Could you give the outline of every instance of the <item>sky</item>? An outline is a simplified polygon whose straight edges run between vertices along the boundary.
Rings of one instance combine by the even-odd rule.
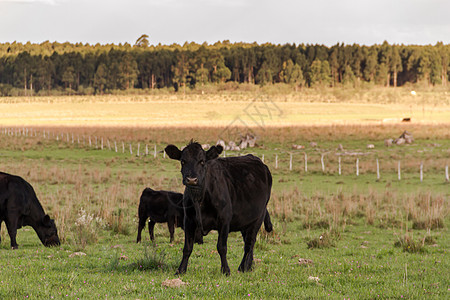
[[[11,42],[25,42],[39,43],[50,41],[93,44],[126,43],[133,44],[143,34],[149,35],[150,44],[167,44],[191,42],[212,44],[218,41],[285,44],[323,44],[329,47],[338,43],[368,45],[380,44],[387,40],[390,44],[422,45],[433,44],[440,41],[450,45],[450,0],[270,0],[106,0],[0,0],[0,43]]]

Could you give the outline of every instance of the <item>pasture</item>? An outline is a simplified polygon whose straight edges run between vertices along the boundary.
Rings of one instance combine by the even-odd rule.
[[[146,107],[131,106],[134,113],[115,108],[108,113],[99,106],[84,103],[79,107],[86,112],[66,117],[73,104],[65,101],[57,113],[39,118],[51,105],[47,103],[34,104],[20,103],[21,107],[3,102],[0,142],[0,165],[2,171],[21,176],[33,185],[44,209],[56,221],[62,245],[56,248],[45,248],[29,226],[18,231],[19,250],[9,250],[9,238],[3,225],[1,230],[0,261],[0,299],[45,298],[122,298],[137,299],[198,298],[306,298],[321,299],[432,298],[441,299],[449,296],[450,236],[448,231],[450,186],[445,180],[444,167],[450,164],[450,128],[444,117],[449,111],[441,110],[422,123],[402,124],[358,123],[363,119],[397,118],[400,114],[382,112],[378,117],[372,110],[367,117],[354,110],[355,123],[314,126],[298,119],[295,111],[277,104],[283,113],[268,120],[268,114],[257,115],[265,121],[264,126],[226,126],[237,117],[246,116],[252,122],[251,114],[242,113],[242,102],[234,102],[231,107],[198,106],[196,110],[175,101],[173,106],[164,103],[153,111]],[[161,151],[169,142],[184,146],[192,137],[203,143],[215,144],[219,136],[232,135],[249,129],[258,134],[257,147],[234,153],[227,151],[226,156],[251,153],[264,158],[275,180],[269,207],[275,232],[268,234],[261,230],[256,242],[254,270],[248,273],[238,273],[237,268],[243,253],[243,238],[237,233],[230,234],[227,253],[232,276],[222,276],[216,245],[217,233],[213,232],[206,236],[204,245],[195,245],[186,274],[179,278],[188,284],[178,288],[161,286],[164,280],[178,278],[174,274],[181,259],[184,235],[180,228],[176,228],[174,244],[169,243],[167,225],[156,224],[155,243],[150,243],[147,228],[143,231],[143,244],[136,244],[138,203],[140,194],[145,187],[182,191],[179,163],[164,157]],[[415,142],[410,145],[384,147],[384,139],[398,137],[405,129],[414,134]],[[176,126],[168,125],[179,109],[193,113]],[[326,115],[325,108],[335,111],[325,104],[311,109],[311,114]],[[89,121],[84,115],[94,110],[98,120]],[[305,145],[303,150],[292,150],[292,144]],[[380,162],[380,180],[376,174],[376,159]],[[151,124],[154,114],[162,116],[159,122]],[[419,176],[419,165],[423,162],[423,182]],[[401,181],[397,178],[399,160],[401,164]],[[221,122],[210,124],[209,119],[220,119],[224,116]],[[199,122],[179,125],[199,117]],[[304,166],[305,152],[308,159],[308,171]],[[341,160],[341,176],[338,172],[339,156]],[[375,149],[367,149],[367,144],[373,144]],[[359,176],[355,171],[358,158]],[[320,162],[324,156],[324,171]],[[317,141],[316,148],[309,144]],[[131,119],[123,120],[130,113]],[[337,150],[340,143],[344,150]]]

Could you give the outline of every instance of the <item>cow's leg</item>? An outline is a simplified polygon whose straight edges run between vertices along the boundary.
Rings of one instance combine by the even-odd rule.
[[[149,223],[148,224],[148,228],[151,241],[154,241],[154,227],[156,223],[156,222],[150,219]]]
[[[137,243],[141,242],[141,233],[142,231],[145,227],[146,220],[147,218],[143,219],[145,218],[139,218],[138,232],[137,237]]]
[[[13,216],[12,220],[6,220],[6,225],[8,233],[10,237],[11,243],[11,248],[14,249],[18,249],[18,245],[16,241],[17,227],[17,218],[14,218]]]
[[[185,241],[183,251],[183,257],[179,267],[176,273],[177,274],[182,274],[186,272],[189,258],[191,254],[193,249],[196,226],[196,225],[195,221],[191,220],[190,218],[186,218],[185,221]]]
[[[174,225],[175,227],[174,220],[175,222],[174,217],[169,217],[168,220],[168,227],[170,235],[170,243],[172,243],[174,239]]]
[[[250,271],[252,267],[253,259],[253,251],[254,245],[256,241],[256,237],[259,229],[261,227],[262,219],[261,222],[257,222],[252,226],[246,230],[241,232],[243,236],[244,242],[244,255],[238,270],[242,272]]]
[[[230,269],[228,265],[226,256],[227,254],[227,240],[229,232],[229,223],[224,224],[226,225],[222,225],[219,231],[217,246],[217,249],[219,253],[221,260],[221,270],[223,274],[230,275]]]

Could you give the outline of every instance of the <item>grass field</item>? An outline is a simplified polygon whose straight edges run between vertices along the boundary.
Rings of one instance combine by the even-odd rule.
[[[62,245],[56,248],[45,248],[29,226],[18,231],[19,250],[9,250],[9,238],[4,227],[1,232],[0,257],[0,299],[46,298],[114,298],[143,299],[192,298],[250,298],[375,299],[380,298],[439,299],[448,298],[450,282],[448,278],[450,237],[448,230],[450,187],[444,176],[444,166],[450,164],[450,126],[446,120],[433,117],[440,125],[417,123],[407,124],[358,124],[312,125],[284,107],[276,122],[263,115],[264,125],[238,129],[258,132],[258,147],[239,152],[263,156],[274,177],[273,193],[268,208],[275,226],[274,234],[259,233],[255,249],[255,263],[253,272],[243,274],[236,271],[244,251],[242,239],[238,233],[229,234],[228,257],[232,273],[228,278],[220,273],[220,260],[216,248],[217,233],[213,232],[205,237],[205,244],[194,246],[187,273],[180,278],[189,285],[178,288],[162,287],[164,280],[178,278],[174,274],[181,259],[184,235],[181,229],[176,229],[176,242],[170,245],[167,225],[157,224],[155,228],[156,243],[151,244],[145,231],[143,244],[135,244],[139,195],[145,187],[182,191],[178,163],[163,157],[161,151],[153,158],[153,146],[159,151],[169,142],[181,146],[193,137],[203,143],[215,143],[224,132],[233,133],[227,123],[244,114],[241,106],[249,102],[235,102],[229,107],[220,102],[213,108],[197,99],[198,111],[182,101],[172,101],[173,106],[154,106],[134,101],[117,109],[118,101],[109,101],[107,110],[98,103],[80,105],[80,116],[73,112],[74,123],[68,122],[74,103],[67,101],[55,110],[54,121],[49,121],[50,115],[38,115],[55,104],[5,103],[1,111],[0,164],[2,171],[22,176],[32,184],[45,210],[56,220]],[[344,105],[333,107],[312,103],[310,114],[336,121],[335,116],[326,116],[326,109],[346,120]],[[416,141],[411,145],[384,147],[384,139],[399,136],[405,130],[412,132]],[[168,126],[178,110],[188,113],[190,122],[198,116],[199,122]],[[209,124],[209,110],[224,116],[223,123]],[[356,120],[362,120],[360,106],[347,104]],[[84,119],[94,108],[99,119],[90,121]],[[380,161],[381,179],[376,179],[376,159]],[[424,164],[424,181],[419,180],[419,164]],[[378,118],[399,117],[382,111]],[[303,150],[292,150],[292,144],[306,145]],[[308,173],[304,168],[304,154],[308,156]],[[359,161],[360,175],[355,174],[356,157]],[[398,160],[402,168],[402,178],[398,180]],[[144,157],[144,145],[149,145],[150,154]],[[338,174],[338,157],[342,163],[342,175]],[[153,124],[151,118],[160,115],[162,120]],[[293,157],[293,169],[288,170],[291,153]],[[325,172],[320,166],[324,154]],[[135,156],[139,142],[141,155]],[[371,111],[366,119],[379,114]],[[375,145],[374,149],[366,149],[368,143]],[[114,150],[113,142],[118,144],[118,153]],[[309,146],[312,141],[317,142],[317,147]],[[29,130],[25,137],[23,125]],[[131,113],[130,119],[120,121]],[[128,152],[130,143],[134,154]],[[337,150],[340,143],[345,150]],[[126,150],[122,154],[122,141]],[[275,156],[279,163],[275,169]],[[383,110],[393,110],[388,105]],[[100,149],[100,139],[105,147]]]

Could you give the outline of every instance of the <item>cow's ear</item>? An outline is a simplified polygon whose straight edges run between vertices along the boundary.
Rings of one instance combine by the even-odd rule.
[[[220,155],[223,150],[223,147],[220,145],[216,145],[218,146],[212,146],[206,153],[207,160],[215,159],[216,158]]]
[[[174,145],[168,145],[165,149],[165,151],[171,159],[178,160],[180,160],[182,152]]]
[[[49,216],[50,215],[45,215],[42,220],[43,225],[46,226],[50,226],[51,224],[51,220]]]

